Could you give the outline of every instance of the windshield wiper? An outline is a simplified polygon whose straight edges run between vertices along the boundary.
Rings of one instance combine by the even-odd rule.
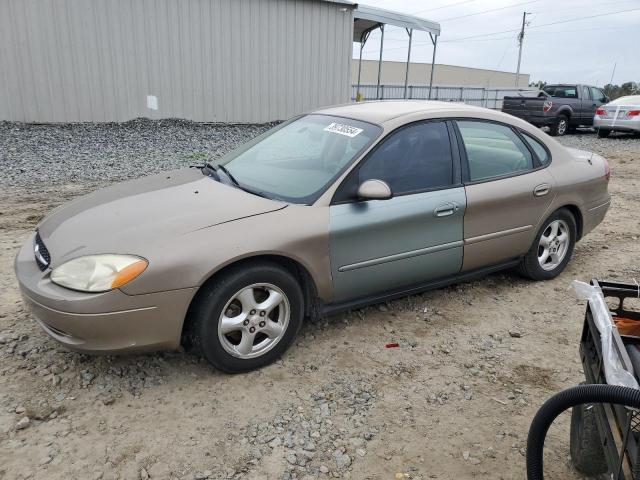
[[[205,175],[213,177],[215,180],[220,181],[220,178],[216,170],[216,167],[212,164],[208,162],[206,162],[201,168],[202,171]]]
[[[218,169],[224,172],[229,179],[237,188],[252,194],[266,198],[272,199],[270,196],[263,192],[254,190],[250,188],[240,185],[240,184],[224,165],[219,165],[215,166],[208,162],[203,165],[203,172],[205,168],[206,169],[211,172],[212,176],[217,180],[220,181],[220,177],[218,173]]]
[[[242,188],[239,183],[224,165],[218,165],[218,168],[223,171],[232,182],[233,184],[239,188]]]

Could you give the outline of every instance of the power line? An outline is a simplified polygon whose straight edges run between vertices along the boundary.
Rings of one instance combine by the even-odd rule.
[[[588,19],[595,18],[617,14],[631,12],[640,10],[640,7],[636,8],[587,16],[580,17],[569,19],[543,24],[530,26],[529,29],[537,28],[541,28],[549,26],[573,22]],[[464,37],[455,38],[447,40],[439,40],[439,43],[443,42],[446,43],[455,43],[472,39],[476,39],[484,37],[498,35],[502,34],[519,32],[521,29],[511,29],[502,31],[475,35]],[[415,42],[414,46],[431,44],[429,42]],[[385,50],[395,50],[405,48],[407,47],[393,47]]]
[[[635,31],[637,31],[637,27],[627,27],[623,28],[617,27],[594,27],[592,28],[579,29],[569,30],[565,30],[546,32],[539,32],[527,33],[528,36],[546,35],[561,34],[582,32],[591,31],[598,30],[596,31],[607,30],[625,31],[633,29]],[[515,37],[512,35],[507,36],[492,38],[483,38],[477,39],[474,41],[494,41],[507,40],[511,40]],[[466,42],[466,40],[451,40],[447,43],[453,43]]]
[[[439,23],[475,16],[493,12],[499,11],[516,7],[523,5],[534,3],[541,1],[542,0],[531,0],[523,2],[498,8],[496,8],[487,10],[468,14],[450,18],[444,19],[439,21]]]
[[[575,12],[576,8],[575,7],[571,8],[556,9],[552,11],[538,11],[530,12],[534,15],[539,15],[556,14],[560,12],[564,12],[569,11]],[[616,1],[602,2],[598,2],[597,7],[601,7],[614,4],[618,5],[622,3],[627,3],[632,2],[637,3],[637,0],[614,0]]]
[[[410,13],[413,14],[418,14],[423,13],[449,8],[456,6],[473,2],[474,0],[467,0],[463,1],[446,5],[431,9],[422,10]]]
[[[640,7],[636,8],[619,11],[604,13],[593,15],[564,20],[544,24],[529,26],[530,29],[536,28],[540,28],[548,26],[567,23],[577,21],[611,15],[636,11],[640,10]],[[505,33],[512,33],[517,32],[521,29],[512,29],[503,31],[456,38],[448,40],[441,40],[441,42],[450,42],[462,40],[478,38],[488,36],[497,35]]]

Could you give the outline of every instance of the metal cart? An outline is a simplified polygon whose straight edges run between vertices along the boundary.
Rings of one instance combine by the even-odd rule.
[[[612,480],[640,480],[640,411],[617,405],[597,403],[578,406],[572,409],[570,448],[571,459],[575,467],[584,474],[595,476],[607,472]],[[586,312],[580,344],[580,356],[587,384],[606,383],[603,366],[602,343],[589,305]],[[640,289],[637,284],[600,281],[593,279],[590,284],[600,288],[609,306],[612,316],[640,322],[640,311],[629,310],[630,298],[640,298]],[[640,344],[640,337],[622,336],[617,329],[613,329],[613,344],[624,368],[638,377],[640,373],[640,359],[628,353],[627,347],[635,348],[634,343]],[[618,304],[612,307],[612,300]]]

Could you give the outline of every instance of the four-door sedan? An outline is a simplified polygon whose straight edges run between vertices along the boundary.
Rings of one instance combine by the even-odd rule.
[[[621,132],[640,133],[640,95],[624,96],[610,102],[598,108],[595,113],[593,126],[597,130],[598,136],[602,138],[607,137],[612,131]]]
[[[181,344],[194,348],[219,369],[229,372],[247,371],[267,364],[281,355],[292,342],[304,318],[349,309],[473,278],[486,273],[513,267],[529,278],[540,280],[556,277],[570,260],[576,242],[601,222],[610,204],[608,163],[599,155],[567,149],[530,124],[500,112],[453,103],[389,101],[333,107],[287,121],[223,157],[216,165],[188,168],[117,184],[73,201],[46,216],[18,254],[15,269],[24,298],[45,332],[67,347],[86,352],[118,352],[178,348]]]

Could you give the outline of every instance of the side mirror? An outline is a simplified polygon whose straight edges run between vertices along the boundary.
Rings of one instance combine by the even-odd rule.
[[[381,180],[375,179],[371,179],[363,182],[359,187],[357,193],[358,197],[363,200],[384,200],[392,198],[392,192],[388,184]]]

